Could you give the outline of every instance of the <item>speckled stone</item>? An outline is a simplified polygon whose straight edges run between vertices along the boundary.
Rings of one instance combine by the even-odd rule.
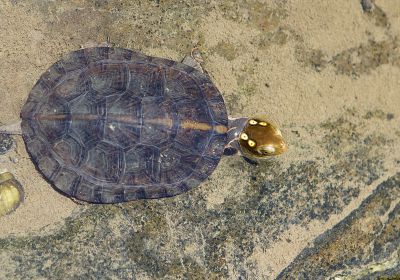
[[[12,136],[8,134],[0,133],[0,155],[7,153],[12,147],[13,145],[13,141]]]
[[[354,211],[345,219],[333,228],[317,238],[314,242],[313,246],[305,249],[276,279],[351,279],[370,279],[378,277],[395,277],[399,275],[400,269],[400,205],[399,201],[400,193],[400,172],[380,184],[376,190]]]

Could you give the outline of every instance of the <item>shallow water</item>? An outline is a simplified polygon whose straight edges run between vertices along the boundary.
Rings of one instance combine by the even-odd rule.
[[[398,92],[400,72],[399,24],[400,4],[396,0],[378,2],[370,12],[364,12],[359,1],[138,1],[0,1],[0,59],[0,95],[2,107],[0,123],[6,124],[15,122],[30,90],[41,74],[64,54],[88,45],[107,41],[116,46],[138,50],[150,55],[180,60],[196,46],[204,61],[203,66],[223,95],[230,115],[235,117],[266,115],[278,124],[289,143],[289,151],[280,157],[253,166],[239,157],[224,157],[210,178],[199,187],[187,193],[168,199],[132,202],[120,205],[79,205],[58,193],[41,177],[28,157],[22,138],[15,136],[13,149],[0,157],[0,169],[10,170],[25,188],[25,201],[14,213],[0,219],[0,279],[115,278],[154,279],[290,279],[297,277],[313,279],[349,275],[356,278],[400,275],[398,234],[400,203],[400,96]]]

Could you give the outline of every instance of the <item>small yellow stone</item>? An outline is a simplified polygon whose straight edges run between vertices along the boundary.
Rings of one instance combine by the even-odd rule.
[[[19,183],[9,171],[4,173],[0,174],[0,217],[9,213],[16,209],[23,200],[23,194],[22,187]]]

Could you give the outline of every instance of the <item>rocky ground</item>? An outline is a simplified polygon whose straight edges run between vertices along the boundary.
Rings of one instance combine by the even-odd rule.
[[[252,165],[238,157],[225,157],[210,178],[199,187],[185,194],[168,199],[132,202],[121,205],[79,205],[53,190],[38,173],[26,153],[22,138],[15,136],[12,150],[0,156],[0,169],[10,170],[25,188],[25,201],[16,211],[0,219],[0,279],[399,279],[400,273],[400,2],[396,0],[361,1],[357,0],[321,1],[317,0],[235,1],[154,0],[138,1],[94,0],[90,1],[0,0],[0,90],[1,106],[0,125],[15,122],[31,88],[42,73],[64,54],[83,46],[107,41],[112,45],[141,51],[146,54],[180,60],[196,46],[204,61],[203,66],[222,93],[231,116],[266,115],[280,125],[289,145],[289,151],[281,157]]]

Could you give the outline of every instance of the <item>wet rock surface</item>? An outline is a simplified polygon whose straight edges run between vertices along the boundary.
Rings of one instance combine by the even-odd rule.
[[[277,121],[289,143],[289,150],[286,155],[253,165],[238,157],[224,157],[217,169],[199,188],[176,197],[159,200],[139,201],[117,205],[74,205],[67,199],[52,199],[60,196],[40,177],[19,143],[21,158],[17,163],[0,163],[0,167],[13,168],[24,187],[26,196],[24,204],[7,218],[0,218],[0,279],[302,279],[371,279],[400,277],[399,251],[400,211],[400,108],[399,87],[400,63],[398,15],[400,4],[396,1],[375,1],[367,13],[360,1],[310,2],[286,1],[189,1],[18,1],[2,2],[0,24],[4,26],[0,52],[3,62],[0,69],[1,95],[6,106],[1,123],[15,121],[29,91],[41,73],[64,53],[77,49],[88,42],[110,42],[117,46],[143,51],[147,54],[180,60],[195,47],[202,53],[204,68],[221,91],[231,116],[266,114]],[[54,219],[47,223],[43,213],[51,212]],[[43,209],[30,215],[28,209]],[[40,191],[40,200],[34,197]]]
[[[369,279],[377,277],[399,277],[400,267],[399,258],[400,230],[400,207],[399,200],[400,172],[380,184],[372,194],[354,211],[340,223],[317,238],[314,242],[313,247],[304,250],[276,279],[291,279],[295,278],[308,279],[333,279],[351,277],[355,279]]]

